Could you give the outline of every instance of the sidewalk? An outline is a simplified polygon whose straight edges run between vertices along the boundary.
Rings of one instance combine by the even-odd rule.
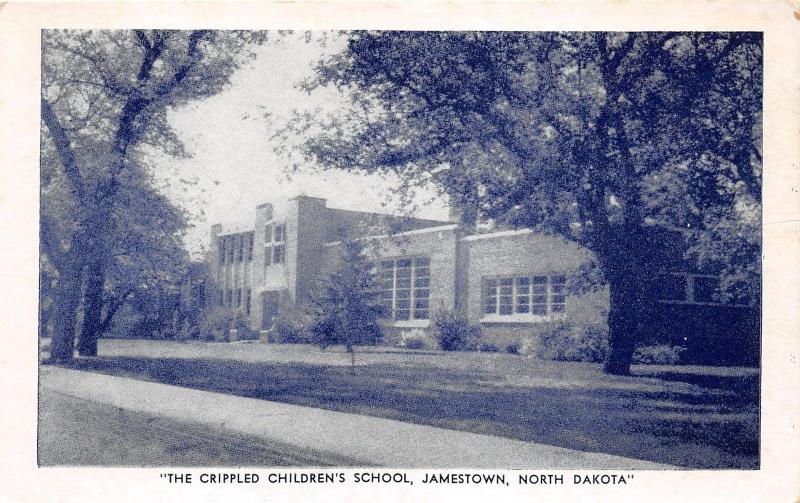
[[[511,439],[445,429],[397,421],[210,392],[101,374],[42,366],[39,385],[44,389],[129,410],[191,423],[200,423],[305,449],[329,453],[352,459],[363,460],[364,464],[400,468],[585,469],[654,470],[677,469],[673,466],[599,453],[590,453]]]

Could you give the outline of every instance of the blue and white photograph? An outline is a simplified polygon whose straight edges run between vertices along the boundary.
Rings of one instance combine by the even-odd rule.
[[[416,31],[79,30],[43,29],[41,35],[38,465],[42,467],[238,467],[580,470],[758,470],[761,466],[762,150],[763,37],[761,32]],[[472,473],[469,483],[498,484],[502,475]],[[450,483],[432,471],[416,484]]]

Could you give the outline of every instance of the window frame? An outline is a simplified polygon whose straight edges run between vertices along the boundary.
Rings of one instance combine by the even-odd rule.
[[[657,303],[669,305],[684,305],[718,307],[752,307],[751,304],[738,302],[734,299],[724,302],[721,298],[717,300],[697,300],[696,289],[696,283],[698,279],[707,278],[714,279],[717,283],[717,292],[719,292],[719,283],[721,280],[721,276],[712,274],[684,272],[682,271],[662,271],[657,274],[656,282],[661,282],[662,276],[676,276],[682,278],[684,289],[684,296],[680,299],[663,299],[659,292],[654,288],[651,291]]]
[[[529,273],[488,275],[481,278],[480,298],[481,322],[537,322],[550,321],[561,318],[565,315],[568,296],[567,287],[567,274],[560,272],[551,272],[547,273]],[[554,278],[562,278],[559,282],[555,283]]]
[[[265,225],[264,236],[265,234],[264,256],[265,254],[264,267],[266,268],[273,265],[285,264],[286,260],[286,222],[270,222]]]
[[[378,289],[380,293],[380,299],[384,309],[381,319],[394,324],[425,324],[430,322],[431,288],[431,258],[426,255],[406,255],[398,257],[383,257],[376,260],[375,267],[378,279]],[[402,271],[408,270],[408,277],[398,275],[398,269]],[[407,286],[398,287],[398,281],[408,281]],[[408,267],[402,266],[398,268],[398,262],[409,262]],[[391,268],[384,268],[385,263],[391,263]],[[387,288],[385,284],[388,279],[392,284]],[[391,276],[385,276],[384,272],[391,271]],[[401,296],[398,292],[407,293],[407,296]],[[427,271],[425,274],[417,271]],[[400,317],[397,313],[403,313]],[[391,297],[387,295],[390,291]]]

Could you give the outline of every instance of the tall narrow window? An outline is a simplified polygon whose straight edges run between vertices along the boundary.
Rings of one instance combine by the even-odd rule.
[[[414,279],[414,294],[413,317],[416,319],[427,319],[429,315],[430,270],[430,258],[415,258],[413,263]]]
[[[285,224],[268,224],[265,228],[265,266],[283,263],[285,262],[285,245],[283,244],[285,240]]]
[[[244,247],[245,235],[239,235],[237,236],[238,246],[238,253],[237,258],[238,262],[242,262],[244,259]]]
[[[555,275],[551,277],[551,311],[554,313],[561,313],[565,311],[566,299],[566,277],[563,275]]]
[[[225,261],[225,257],[226,251],[225,246],[226,242],[225,237],[220,237],[218,240],[218,247],[219,263],[224,265]]]
[[[411,304],[412,259],[399,259],[396,263],[395,298],[395,320],[410,320]]]
[[[512,313],[513,285],[513,278],[503,278],[500,280],[499,301],[499,313],[502,315],[507,315]]]
[[[241,307],[242,301],[242,292],[241,288],[237,288],[236,291],[236,307]]]
[[[279,264],[285,262],[285,245],[275,245],[273,248],[273,264]]]
[[[249,316],[251,312],[251,290],[252,289],[248,288],[245,291],[245,314]]]
[[[532,279],[532,307],[531,312],[536,315],[547,315],[547,276],[534,276]]]
[[[530,277],[519,277],[515,279],[516,283],[516,299],[515,304],[517,313],[530,313],[530,299],[531,295],[530,282]]]
[[[247,249],[246,253],[247,261],[250,262],[253,260],[254,237],[254,233],[248,233],[247,236]]]

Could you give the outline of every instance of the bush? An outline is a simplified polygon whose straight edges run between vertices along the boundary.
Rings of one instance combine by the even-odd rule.
[[[537,354],[540,358],[563,361],[575,361],[599,363],[605,360],[609,350],[607,328],[602,325],[585,325],[562,322],[556,324],[542,335]]]
[[[398,346],[407,349],[427,349],[428,346],[427,337],[423,330],[419,329],[411,329],[413,330],[401,332],[398,342]]]
[[[230,329],[237,329],[236,340],[254,340],[258,339],[258,332],[250,328],[247,317],[239,310],[227,308],[217,308],[206,313],[203,318],[200,329],[200,337],[205,340],[213,340],[226,342],[230,341]]]
[[[498,352],[499,348],[494,344],[490,343],[480,343],[478,346],[478,351],[485,352]]]
[[[480,336],[480,327],[470,324],[467,319],[451,310],[439,310],[432,319],[435,336],[440,348],[445,351],[454,351],[475,349],[477,345],[477,341]]]
[[[673,346],[666,344],[656,344],[647,346],[637,347],[633,354],[632,363],[637,364],[650,364],[673,365],[678,363],[683,352],[687,349],[680,346]]]
[[[272,339],[270,342],[293,344],[300,344],[312,342],[312,338],[309,330],[310,320],[309,316],[291,310],[280,314],[275,318],[273,328],[270,330]]]

